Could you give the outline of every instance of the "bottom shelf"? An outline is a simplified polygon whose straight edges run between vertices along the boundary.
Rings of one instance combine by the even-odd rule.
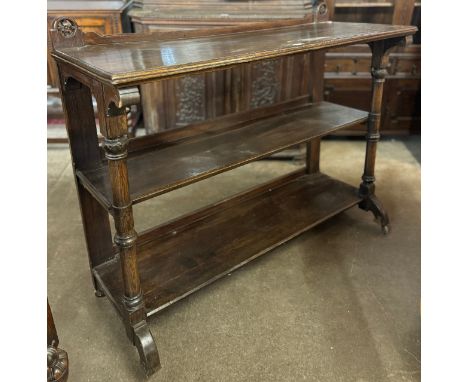
[[[180,299],[190,294],[334,215],[357,204],[361,201],[356,188],[322,174],[307,175],[300,171],[263,186],[188,215],[143,234],[139,237],[137,246],[138,262],[145,302],[148,316],[161,310]],[[121,303],[123,292],[121,270],[118,257],[95,268],[94,273],[103,290],[120,311]]]

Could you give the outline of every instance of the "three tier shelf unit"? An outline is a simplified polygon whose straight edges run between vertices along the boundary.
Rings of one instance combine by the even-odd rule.
[[[336,214],[356,205],[380,219],[382,230],[388,231],[388,217],[375,195],[374,172],[385,70],[385,54],[390,47],[405,41],[406,36],[416,32],[416,27],[406,26],[327,22],[325,3],[317,2],[311,19],[260,23],[217,30],[105,36],[82,32],[72,18],[55,19],[51,33],[53,54],[58,66],[61,92],[92,277],[97,296],[107,296],[121,316],[129,338],[137,348],[147,375],[160,368],[159,354],[147,323],[148,317]],[[139,102],[138,84],[194,73],[214,71],[267,59],[310,53],[310,58],[304,62],[310,70],[323,69],[324,49],[367,42],[372,49],[373,98],[370,113],[322,101],[315,83],[303,84],[310,89],[310,95],[275,105],[223,116],[179,129],[133,139],[127,137],[127,117],[126,108]],[[301,143],[307,143],[307,156],[304,168],[141,233],[135,232],[132,205],[256,160]],[[367,144],[363,178],[359,187],[348,185],[319,171],[320,138],[335,131],[366,120],[368,124]],[[100,132],[106,139],[99,145],[91,95],[97,100]],[[113,217],[116,232],[112,241],[109,214]]]

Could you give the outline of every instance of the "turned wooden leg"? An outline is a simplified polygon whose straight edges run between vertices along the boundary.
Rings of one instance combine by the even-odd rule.
[[[137,261],[137,250],[136,246],[137,236],[134,226],[132,207],[129,189],[127,163],[126,163],[128,139],[126,134],[127,130],[127,119],[125,107],[120,108],[110,107],[107,118],[108,130],[114,134],[122,134],[114,136],[106,137],[103,144],[108,163],[113,199],[113,213],[116,232],[114,241],[119,249],[121,267],[124,285],[124,292],[123,301],[126,312],[124,319],[128,336],[139,352],[141,361],[147,374],[153,374],[160,366],[159,357],[155,342],[147,326],[145,310]]]
[[[371,69],[372,79],[372,98],[371,109],[369,114],[367,127],[368,129],[366,137],[367,141],[364,171],[362,178],[362,182],[359,189],[359,193],[363,200],[359,205],[363,210],[373,212],[374,216],[380,220],[381,226],[384,233],[388,233],[390,228],[388,215],[380,202],[375,195],[375,162],[376,158],[377,144],[380,138],[380,128],[383,88],[387,71],[385,67],[385,54],[388,49],[398,43],[402,39],[392,39],[388,40],[378,41],[369,44],[372,51],[372,65]]]

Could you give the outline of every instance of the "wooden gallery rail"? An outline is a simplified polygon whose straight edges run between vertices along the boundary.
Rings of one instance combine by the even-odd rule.
[[[129,338],[137,348],[147,375],[160,368],[158,350],[146,323],[148,317],[264,253],[344,210],[356,205],[380,219],[383,230],[388,231],[388,217],[374,193],[374,168],[379,131],[382,91],[385,74],[384,56],[389,48],[404,41],[406,36],[416,32],[416,28],[409,26],[327,22],[320,18],[327,13],[325,4],[318,2],[312,19],[252,24],[248,26],[225,28],[221,30],[104,36],[82,32],[72,18],[55,19],[51,33],[53,54],[58,66],[61,92],[93,282],[97,296],[108,296],[122,318]],[[139,102],[138,84],[194,73],[218,70],[262,60],[303,53],[313,53],[304,61],[310,71],[322,64],[324,49],[354,44],[367,42],[372,48],[373,96],[371,114],[322,101],[313,84],[309,84],[310,95],[281,104],[224,116],[180,129],[128,140],[126,107]],[[134,226],[132,205],[175,189],[267,156],[300,143],[308,143],[307,165],[302,169],[137,235]],[[367,149],[362,184],[356,188],[319,172],[320,138],[338,129],[362,122],[368,119]],[[92,104],[92,94],[97,100],[100,133],[106,138],[99,147]],[[116,232],[112,241],[109,214],[113,217]]]

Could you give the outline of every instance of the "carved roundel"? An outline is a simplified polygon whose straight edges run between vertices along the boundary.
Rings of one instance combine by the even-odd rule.
[[[63,17],[59,18],[54,21],[53,28],[57,30],[61,35],[62,37],[66,38],[70,38],[74,37],[78,28],[78,26],[75,20],[67,17]]]
[[[319,7],[318,13],[321,15],[323,15],[327,13],[327,7],[326,3],[321,3]]]
[[[315,12],[320,15],[322,16],[326,14],[327,12],[327,4],[322,0],[313,0],[312,3],[312,7],[313,7]]]

